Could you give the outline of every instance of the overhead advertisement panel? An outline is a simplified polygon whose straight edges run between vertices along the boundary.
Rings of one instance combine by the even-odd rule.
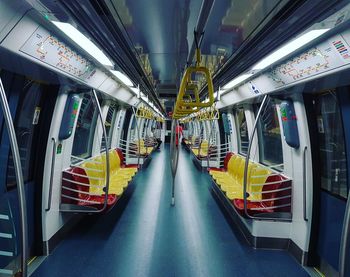
[[[350,37],[350,35],[347,31],[345,34],[340,34],[332,37],[328,40],[320,44],[276,67],[269,73],[269,77],[271,78],[280,86],[288,85],[301,80],[306,79],[331,70],[350,64],[350,47],[345,38],[346,37]]]
[[[31,56],[32,57],[57,68],[68,74],[80,79],[81,80],[87,82],[96,74],[96,67],[89,61],[77,53],[56,37],[52,35],[46,30],[39,26],[33,34],[29,38],[20,49],[20,51]]]

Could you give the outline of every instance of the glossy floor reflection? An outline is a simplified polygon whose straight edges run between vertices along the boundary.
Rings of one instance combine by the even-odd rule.
[[[61,243],[32,276],[38,277],[85,276],[222,276],[308,276],[301,266],[287,253],[283,251],[265,250],[255,250],[248,246],[238,231],[232,231],[210,191],[211,182],[209,176],[198,171],[193,164],[188,153],[182,150],[179,159],[178,175],[176,179],[176,207],[170,207],[171,195],[171,174],[169,162],[169,149],[168,145],[159,152],[155,152],[148,168],[142,171],[135,177],[134,184],[135,188],[123,212],[118,208],[105,215],[85,218],[65,241]]]

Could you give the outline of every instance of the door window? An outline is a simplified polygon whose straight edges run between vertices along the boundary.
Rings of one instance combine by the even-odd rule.
[[[247,154],[248,147],[249,145],[249,141],[248,132],[247,123],[245,115],[244,110],[243,108],[239,108],[236,112],[236,118],[238,133],[239,149],[239,153],[245,155]]]
[[[111,145],[112,133],[112,129],[114,125],[117,109],[115,105],[113,104],[109,107],[106,118],[105,123],[106,134],[108,139],[108,146],[110,149]],[[101,148],[101,152],[105,150],[106,149],[106,145],[104,136],[102,136]]]
[[[283,158],[282,145],[281,134],[278,116],[277,110],[278,106],[278,103],[270,98],[263,109],[261,114],[258,120],[257,131],[258,135],[259,155],[260,163],[270,166],[278,170],[283,170]],[[259,111],[260,104],[255,106],[255,115]],[[275,149],[272,152],[271,149]]]
[[[346,199],[348,190],[347,183],[347,165],[344,138],[344,133],[342,119],[337,98],[334,92],[332,92],[320,96],[314,100],[314,104],[317,120],[317,131],[319,143],[320,161],[321,188],[326,191],[336,196]]]
[[[76,128],[74,138],[72,153],[72,162],[76,162],[76,158],[75,160],[73,156],[81,158],[87,158],[91,157],[94,135],[97,119],[97,113],[96,104],[91,94],[86,92],[83,97],[80,109]]]
[[[40,102],[42,91],[40,85],[29,80],[26,80],[22,89],[18,108],[17,109],[14,124],[21,162],[24,183],[27,183],[33,179],[33,169],[35,154],[33,147],[33,141],[35,129],[39,122],[40,118],[40,110],[41,112]],[[12,151],[10,151],[7,170],[7,188],[8,190],[16,187],[15,171],[12,154]]]

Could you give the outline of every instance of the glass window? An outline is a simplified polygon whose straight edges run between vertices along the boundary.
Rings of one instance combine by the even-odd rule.
[[[166,123],[166,128],[169,132],[171,130],[171,126],[172,122],[171,120],[167,120]]]
[[[130,137],[129,141],[134,141],[138,139],[138,133],[137,135],[138,129],[137,131],[138,126],[139,122],[138,124],[138,119],[133,115],[132,114],[130,129]]]
[[[188,45],[192,45],[193,39],[192,33],[196,26],[197,18],[201,8],[202,1],[136,1],[114,0],[112,5],[107,5],[114,11],[110,12],[111,16],[117,17],[117,23],[120,19],[124,26],[128,26],[127,32],[142,62],[143,67],[151,83],[156,83],[164,87],[162,94],[166,97],[171,94],[167,93],[165,88],[175,88],[187,62],[186,55],[180,53],[188,51]],[[224,0],[214,1],[212,12],[208,18],[203,39],[201,43],[202,59],[201,65],[205,66],[209,69],[211,74],[218,71],[233,54],[247,41],[253,39],[259,29],[272,24],[269,20],[270,13],[276,12],[284,6],[290,4],[289,1],[273,0]],[[172,51],[159,51],[159,43],[153,43],[162,37],[161,45],[165,45]],[[152,20],[157,23],[157,32],[149,32],[152,24],[154,24]],[[186,20],[174,20],[185,16]],[[205,84],[204,77],[200,84]],[[179,17],[172,17],[175,13]]]
[[[239,148],[238,152],[241,154],[246,155],[247,153],[249,143],[249,139],[247,125],[245,114],[243,108],[239,108],[236,113],[236,117],[238,132],[238,144]]]
[[[348,186],[347,188],[347,164],[344,140],[344,133],[342,119],[339,106],[336,95],[333,92],[318,96],[314,101],[314,106],[316,110],[317,129],[319,145],[320,161],[321,187],[325,190],[347,199]]]
[[[19,106],[17,110],[14,124],[21,162],[24,182],[32,181],[33,177],[33,172],[32,168],[33,162],[33,155],[35,158],[35,151],[33,151],[33,143],[35,128],[39,122],[34,121],[34,114],[40,112],[40,102],[42,91],[40,85],[36,84],[29,80],[28,79],[22,92]],[[8,164],[7,181],[8,190],[16,186],[15,169],[13,163],[12,151],[10,152]]]
[[[112,126],[114,126],[114,123],[116,115],[117,110],[115,105],[113,103],[109,108],[107,114],[105,122],[106,134],[108,138],[108,145],[109,149],[111,147],[112,131]],[[106,149],[105,140],[104,136],[102,134],[101,148],[101,152],[105,150]]]
[[[259,155],[260,163],[270,166],[278,170],[283,170],[283,159],[282,144],[280,127],[279,122],[277,108],[278,110],[278,104],[274,99],[269,98],[263,109],[258,122],[257,129],[259,148]],[[255,111],[257,115],[260,104],[255,106]],[[273,151],[270,150],[273,149]]]
[[[150,120],[146,119],[143,120],[143,125],[142,136],[143,138],[147,136],[148,126]]]
[[[86,92],[83,97],[79,113],[74,139],[72,152],[72,156],[75,156],[81,158],[86,158],[91,157],[92,151],[92,147],[95,130],[97,118],[97,113],[96,104],[91,94]],[[72,157],[72,162],[74,161],[74,157]]]

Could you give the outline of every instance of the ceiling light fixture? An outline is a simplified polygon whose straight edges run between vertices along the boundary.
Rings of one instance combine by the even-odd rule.
[[[134,93],[137,95],[139,95],[139,88],[138,87],[134,88],[136,87],[130,87],[130,88],[133,92]]]
[[[250,73],[246,73],[248,74],[244,74],[239,76],[235,78],[225,85],[223,86],[223,90],[227,90],[232,88],[234,87],[248,78],[254,74]]]
[[[62,22],[54,21],[50,21],[77,44],[94,58],[102,64],[109,67],[113,67],[113,63],[111,61],[94,43],[71,24]]]
[[[127,86],[132,87],[133,85],[132,81],[124,74],[122,72],[113,70],[110,70],[111,73],[115,76],[123,83]]]
[[[253,70],[261,70],[269,66],[274,63],[293,52],[310,42],[323,34],[329,30],[330,29],[319,29],[317,30],[312,30],[291,41],[288,43],[264,58],[253,67]]]

